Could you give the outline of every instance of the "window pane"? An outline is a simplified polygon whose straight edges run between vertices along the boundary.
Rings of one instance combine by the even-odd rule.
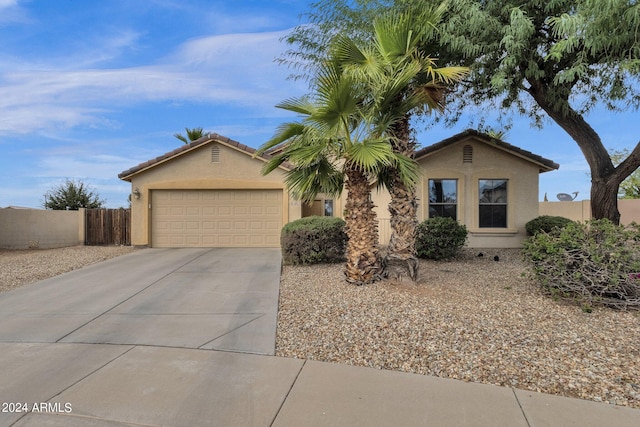
[[[333,200],[324,200],[324,216],[327,216],[332,217],[333,215]]]
[[[457,219],[457,205],[447,205],[444,204],[440,205],[430,205],[429,210],[429,218],[440,217],[448,217],[453,219]]]
[[[441,179],[429,179],[429,203],[457,203],[457,180]]]
[[[507,204],[507,180],[499,179],[494,180],[479,180],[479,195],[480,203],[486,203],[493,204],[498,203]]]
[[[429,217],[449,217],[457,220],[457,180],[453,179],[431,179],[428,181],[429,195]]]
[[[481,227],[496,228],[505,228],[507,225],[507,205],[480,205],[479,209],[480,215],[479,220],[480,218],[479,225]]]

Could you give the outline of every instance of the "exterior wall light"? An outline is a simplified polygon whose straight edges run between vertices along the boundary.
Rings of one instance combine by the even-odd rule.
[[[138,188],[136,187],[133,191],[132,193],[133,197],[137,200],[139,200],[141,196],[141,194]]]

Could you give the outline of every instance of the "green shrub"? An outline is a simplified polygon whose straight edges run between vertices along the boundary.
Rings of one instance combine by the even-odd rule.
[[[550,233],[538,233],[524,242],[523,257],[530,263],[529,274],[546,292],[557,298],[565,298],[577,300],[583,308],[599,304],[622,309],[640,307],[640,231],[637,226],[626,227],[615,225],[606,219],[589,221],[583,224],[574,222],[569,223],[562,229],[557,228]]]
[[[300,219],[289,223],[284,226],[281,233],[281,246],[285,264],[300,264],[333,263],[344,261],[347,238],[344,228],[346,224],[341,218],[312,216]]]
[[[532,236],[536,234],[541,231],[548,233],[552,232],[556,228],[561,229],[565,227],[569,224],[575,222],[567,218],[559,216],[554,216],[544,215],[533,219],[525,224],[525,228],[528,235]]]
[[[436,260],[450,258],[456,255],[460,248],[465,244],[468,232],[465,226],[459,223],[454,219],[446,217],[436,217],[427,219],[418,225],[416,231],[416,251],[418,257]]]

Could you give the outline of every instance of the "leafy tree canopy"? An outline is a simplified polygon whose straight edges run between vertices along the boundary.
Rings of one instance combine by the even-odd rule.
[[[106,201],[101,199],[96,191],[88,186],[81,180],[76,180],[66,179],[65,182],[52,188],[44,194],[44,208],[51,210],[77,210],[80,208],[102,208]]]
[[[637,169],[621,183],[618,196],[623,199],[640,199],[640,169]],[[611,156],[612,160],[616,166],[629,155],[629,150],[625,149],[620,150],[611,150]]]

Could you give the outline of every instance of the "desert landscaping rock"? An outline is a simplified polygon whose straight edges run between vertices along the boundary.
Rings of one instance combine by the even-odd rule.
[[[45,249],[15,250],[0,249],[0,292],[7,291],[20,286],[48,278],[92,264],[132,252],[134,248],[130,246],[76,246],[67,248]]]
[[[455,261],[420,261],[421,279],[417,285],[396,285],[384,282],[361,287],[345,284],[341,265],[285,266],[281,283],[276,355],[393,370],[491,384],[640,408],[640,313],[598,308],[585,314],[578,305],[554,300],[546,296],[522,274],[526,268],[517,250],[486,250],[483,257],[478,257],[478,251],[467,250]]]

